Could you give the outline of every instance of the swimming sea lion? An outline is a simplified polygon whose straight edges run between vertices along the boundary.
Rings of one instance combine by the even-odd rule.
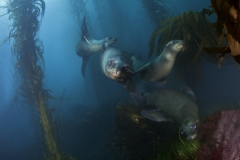
[[[153,82],[154,81],[158,81],[165,80],[169,74],[174,64],[177,54],[183,49],[184,45],[184,44],[183,40],[173,40],[169,42],[168,42],[164,48],[161,54],[153,60],[142,66],[141,68],[136,71],[135,75],[139,73],[142,79]]]
[[[89,59],[92,54],[93,53],[100,52],[98,51],[103,51],[104,47],[105,42],[106,43],[109,45],[113,44],[116,40],[116,38],[112,38],[108,37],[101,40],[96,40],[89,36],[88,29],[87,30],[86,19],[84,15],[82,26],[81,28],[82,34],[82,38],[80,42],[76,45],[75,49],[78,56],[82,57],[82,62],[81,71],[84,77],[85,75],[85,71],[87,63]]]
[[[135,103],[139,103],[141,97],[136,91],[135,93],[135,88],[134,83],[132,79],[133,72],[134,72],[132,63],[131,56],[128,54],[115,48],[106,46],[104,47],[106,48],[101,58],[101,65],[103,73],[109,78],[120,83],[124,86],[124,89],[130,93]]]
[[[102,68],[105,75],[111,79],[117,81],[121,82],[122,81],[127,77],[131,77],[132,72],[133,74],[132,66],[132,62],[130,56],[126,53],[117,49],[112,47],[108,47],[103,53],[101,63]]]
[[[194,95],[192,91],[190,94],[190,89],[188,89],[186,94],[183,93],[175,90],[164,88],[166,89],[158,89],[153,92],[146,95],[146,100],[147,104],[152,105],[158,109],[146,111],[148,110],[143,110],[141,113],[143,116],[154,121],[162,122],[167,121],[173,121],[177,122],[181,124],[180,128],[181,134],[184,134],[188,140],[192,140],[196,137],[197,133],[198,125],[199,122],[198,107],[194,100],[191,97]]]

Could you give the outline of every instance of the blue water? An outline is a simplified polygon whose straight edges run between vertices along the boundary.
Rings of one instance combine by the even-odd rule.
[[[114,130],[115,119],[114,118],[114,104],[117,97],[124,97],[129,96],[120,84],[109,79],[100,71],[99,55],[93,55],[90,60],[86,70],[86,74],[85,79],[81,74],[80,66],[83,60],[75,54],[75,46],[80,39],[79,23],[71,12],[72,8],[68,0],[46,0],[46,11],[37,36],[43,41],[44,47],[45,69],[44,88],[51,90],[51,95],[55,97],[63,97],[61,101],[49,100],[48,105],[55,109],[53,115],[56,125],[54,129],[56,131],[55,136],[59,149],[65,154],[73,156],[77,159],[98,160],[124,159],[121,154],[107,149],[104,147],[117,138],[111,135]],[[0,47],[0,156],[0,160],[33,160],[44,159],[43,154],[46,150],[38,115],[35,108],[27,106],[23,103],[16,104],[14,101],[15,92],[18,86],[13,77],[14,69],[12,62],[14,59],[10,49],[13,42],[9,41]],[[86,8],[89,18],[87,22],[90,26],[90,34],[96,39],[101,39],[107,36],[117,37],[118,41],[114,46],[131,54],[140,54],[143,59],[147,60],[149,49],[149,42],[152,32],[158,27],[152,23],[146,11],[143,7],[140,1],[119,0],[115,0],[115,5],[105,0],[101,0],[102,5],[106,19],[100,19],[98,11],[92,1],[86,1]],[[201,112],[205,112],[211,106],[220,106],[224,104],[238,101],[240,89],[240,72],[239,67],[235,63],[223,64],[222,68],[218,69],[217,64],[208,62],[204,59],[200,69],[201,73],[201,79],[189,78],[190,84],[195,93]],[[210,6],[210,0],[177,0],[169,0],[167,5],[174,15],[178,15],[186,11],[199,11]],[[11,24],[7,15],[0,17],[0,43],[6,38],[11,28]],[[111,6],[119,17],[115,19]],[[4,13],[6,10],[0,8],[0,14]]]

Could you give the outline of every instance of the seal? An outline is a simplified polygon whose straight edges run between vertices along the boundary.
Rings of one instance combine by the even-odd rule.
[[[140,77],[146,81],[151,81],[149,82],[158,81],[162,81],[166,79],[169,74],[170,73],[175,61],[177,54],[183,49],[184,45],[184,44],[183,40],[172,40],[166,44],[161,54],[153,60],[147,63],[138,69],[135,73],[135,75],[140,74]]]
[[[192,91],[190,94],[191,89],[187,89],[187,92],[185,93],[175,90],[165,88],[163,89],[158,89],[153,92],[146,95],[146,100],[147,104],[152,105],[158,109],[150,110],[145,110],[141,111],[141,114],[145,117],[151,120],[159,122],[172,121],[182,124],[180,126],[180,131],[182,135],[185,135],[187,140],[192,140],[196,138],[199,120],[198,109],[198,107],[196,103],[191,97],[194,95]]]
[[[121,83],[127,91],[133,91],[133,82],[131,79],[131,77],[133,73],[133,68],[131,58],[128,54],[115,48],[111,47],[106,47],[106,49],[103,53],[101,60],[101,65],[103,73],[109,78],[113,80]]]
[[[141,95],[136,92],[135,89],[135,85],[132,79],[133,73],[134,72],[133,68],[133,64],[131,58],[131,56],[125,52],[110,46],[105,46],[106,49],[105,50],[101,58],[101,67],[104,74],[109,78],[113,80],[122,84],[125,90],[129,92],[131,95],[135,103],[137,103],[137,104],[141,102]]]
[[[93,53],[99,52],[104,50],[104,44],[105,46],[107,42],[108,45],[114,44],[112,43],[116,42],[116,38],[114,38],[108,37],[101,40],[96,40],[89,36],[88,29],[87,30],[86,19],[84,15],[83,20],[83,22],[81,27],[82,35],[81,41],[79,42],[78,43],[75,48],[77,55],[81,57],[82,58],[82,62],[81,71],[84,77],[85,77],[85,72],[87,64],[90,58]]]

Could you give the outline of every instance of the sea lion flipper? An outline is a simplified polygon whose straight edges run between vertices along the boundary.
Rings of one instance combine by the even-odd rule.
[[[160,109],[155,109],[153,110],[143,110],[141,111],[141,115],[145,117],[146,118],[151,119],[149,120],[160,122],[173,121],[172,118],[165,113]]]
[[[186,86],[182,86],[184,87],[181,87],[180,91],[185,94],[187,95],[194,100],[196,100],[195,94],[194,94],[193,90]]]
[[[143,62],[138,59],[133,55],[131,57],[132,64],[133,62],[133,67],[134,71],[139,71],[146,67],[145,64],[149,63],[147,62]]]
[[[86,67],[90,57],[90,55],[86,56],[82,56],[82,62],[81,71],[83,76],[85,77],[85,75]]]
[[[82,24],[81,28],[82,34],[82,40],[85,41],[87,39],[89,39],[89,33],[87,27],[85,15],[84,15]]]

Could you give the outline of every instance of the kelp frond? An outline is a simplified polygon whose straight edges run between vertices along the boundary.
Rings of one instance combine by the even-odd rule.
[[[218,37],[218,41],[220,42],[224,39],[226,39],[228,44],[228,45],[231,51],[231,54],[237,63],[240,64],[240,15],[240,1],[238,0],[228,0],[222,1],[224,0],[211,0],[212,6],[216,12],[217,16],[218,16],[217,21],[215,24]],[[221,53],[224,54],[226,53]]]

